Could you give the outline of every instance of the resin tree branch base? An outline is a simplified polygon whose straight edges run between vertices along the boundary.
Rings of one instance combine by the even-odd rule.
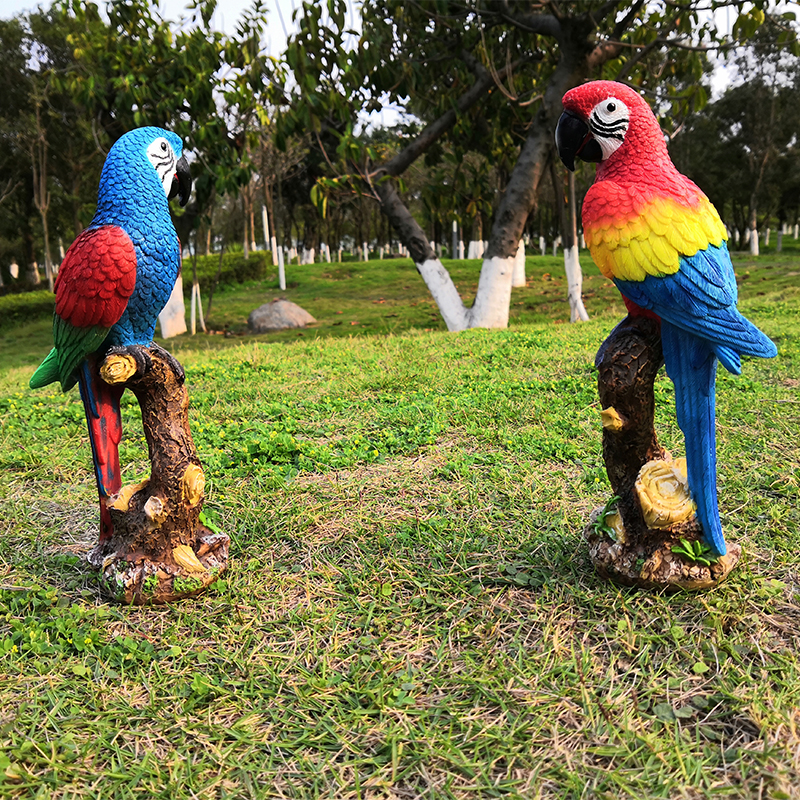
[[[707,589],[722,581],[738,562],[741,552],[739,545],[729,545],[727,554],[717,560],[705,544],[689,493],[684,459],[674,460],[658,443],[654,427],[654,381],[663,362],[659,324],[656,319],[629,316],[613,330],[598,352],[595,363],[598,370],[598,390],[602,406],[603,454],[607,472],[616,500],[603,509],[595,509],[585,530],[592,562],[600,575],[617,583],[644,588]]]
[[[611,538],[619,534],[610,535],[598,531],[597,523],[604,509],[598,508],[593,511],[585,531],[589,544],[589,557],[600,576],[615,583],[646,589],[689,590],[703,590],[712,588],[725,579],[738,562],[741,552],[739,545],[730,544],[726,555],[709,564],[693,561],[682,554],[684,547],[681,540],[698,541],[700,537],[700,529],[696,519],[670,530],[648,530],[646,536],[634,541],[627,541],[623,538]]]
[[[162,348],[154,344],[149,347],[110,351],[99,366],[99,375],[107,384],[128,387],[138,399],[151,463],[151,477],[138,484],[125,486],[105,501],[114,531],[110,537],[102,538],[88,556],[89,563],[99,570],[102,589],[121,602],[139,604],[164,603],[198,594],[217,579],[227,566],[229,536],[212,531],[199,521],[204,495],[205,477],[192,440],[188,419],[189,400],[181,365]]]

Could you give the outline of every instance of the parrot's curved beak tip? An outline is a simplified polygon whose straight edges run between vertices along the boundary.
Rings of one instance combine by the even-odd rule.
[[[183,154],[176,164],[176,173],[173,180],[169,196],[170,200],[179,195],[180,206],[183,207],[187,204],[191,193],[192,185],[192,178],[188,162]]]
[[[555,131],[555,142],[558,154],[567,169],[571,171],[575,171],[575,157],[589,131],[588,126],[584,121],[571,112],[564,110],[559,119]]]
[[[555,132],[555,143],[559,156],[567,169],[571,171],[575,171],[575,158],[578,157],[585,161],[593,161],[598,162],[602,160],[602,151],[597,141],[592,135],[587,122],[570,111],[564,111],[558,121]]]

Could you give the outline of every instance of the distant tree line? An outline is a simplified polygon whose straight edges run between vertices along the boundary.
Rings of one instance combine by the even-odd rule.
[[[128,129],[147,123],[167,127],[182,135],[193,155],[196,192],[175,222],[184,245],[200,253],[263,246],[262,205],[279,245],[318,256],[323,242],[335,253],[342,244],[408,251],[431,287],[445,287],[437,302],[451,327],[501,323],[510,288],[491,270],[514,259],[521,236],[537,251],[540,238],[572,248],[568,178],[553,154],[552,131],[564,90],[594,77],[624,80],[640,88],[659,113],[676,162],[710,195],[742,248],[767,227],[797,223],[800,182],[800,81],[795,18],[775,2],[724,0],[713,5],[731,11],[732,30],[720,29],[699,0],[663,3],[640,0],[579,0],[552,2],[363,0],[356,30],[351,30],[353,9],[342,0],[303,3],[295,15],[295,28],[280,59],[267,56],[263,42],[268,19],[259,1],[241,18],[233,35],[209,30],[214,1],[200,0],[177,22],[161,18],[156,0],[109,2],[103,8],[73,0],[57,0],[50,6],[0,23],[0,278],[7,288],[42,277],[51,282],[62,251],[91,219],[101,163],[110,145]],[[490,305],[499,297],[500,312],[464,309],[439,260],[452,252],[454,221],[461,241],[488,242],[481,279]],[[712,56],[726,58],[738,77],[720,98],[709,103]],[[398,123],[378,126],[369,115],[389,104],[401,111]],[[593,177],[593,166],[578,171],[574,193],[579,200]],[[11,281],[10,264],[17,263],[21,278]]]

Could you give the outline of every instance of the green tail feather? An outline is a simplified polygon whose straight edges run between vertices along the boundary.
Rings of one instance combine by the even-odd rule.
[[[35,372],[29,383],[30,389],[37,389],[58,381],[65,393],[77,383],[77,367],[86,356],[99,348],[103,343],[108,333],[108,328],[93,326],[86,328],[78,328],[74,327],[57,316],[54,316],[54,339],[56,345]]]
[[[58,353],[54,347],[39,367],[30,380],[29,385],[31,389],[36,389],[41,388],[49,384],[60,380],[60,375]]]

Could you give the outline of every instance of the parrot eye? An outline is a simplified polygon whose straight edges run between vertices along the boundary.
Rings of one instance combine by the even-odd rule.
[[[162,141],[161,144],[161,150],[164,152],[168,151],[167,150],[167,143],[164,141]]]
[[[615,103],[611,102],[607,104],[606,110],[609,112],[613,112],[617,109]]]

